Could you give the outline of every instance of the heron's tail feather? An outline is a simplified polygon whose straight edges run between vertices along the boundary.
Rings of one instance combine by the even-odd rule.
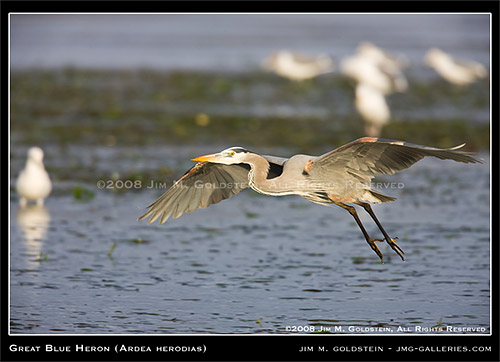
[[[369,190],[370,196],[374,198],[374,200],[369,202],[376,203],[383,203],[395,201],[397,198],[385,195],[374,190]]]

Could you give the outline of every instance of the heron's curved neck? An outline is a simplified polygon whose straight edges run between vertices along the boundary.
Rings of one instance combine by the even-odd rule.
[[[282,191],[278,181],[279,177],[271,180],[267,178],[269,172],[270,166],[269,162],[266,159],[259,155],[253,154],[249,154],[246,161],[250,166],[251,168],[248,175],[249,181],[249,186],[257,192],[269,195],[278,195],[282,194],[281,190]]]

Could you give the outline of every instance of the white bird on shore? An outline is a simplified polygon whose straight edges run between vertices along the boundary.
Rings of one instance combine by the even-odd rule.
[[[313,78],[319,75],[333,71],[334,67],[331,57],[327,55],[312,56],[299,53],[292,53],[291,51],[284,50],[271,54],[263,63],[263,67],[269,70],[273,71],[279,75],[295,81],[300,81]]]
[[[388,123],[390,118],[390,110],[383,94],[377,89],[365,84],[358,84],[355,91],[355,104],[358,111],[364,120],[365,122],[365,135],[371,137],[380,137],[382,127]]]
[[[481,78],[485,78],[487,75],[487,70],[483,65],[477,62],[473,61],[457,60],[448,54],[437,48],[431,48],[425,56],[424,60],[427,65],[431,67],[443,78],[450,83],[461,86],[469,84]]]
[[[50,178],[44,166],[43,161],[44,154],[41,148],[37,147],[31,147],[28,152],[28,157],[25,168],[20,173],[16,185],[17,192],[20,196],[20,203],[23,207],[27,205],[28,201],[36,201],[36,204],[40,206],[44,204],[44,199],[49,195],[52,189],[52,186]]]

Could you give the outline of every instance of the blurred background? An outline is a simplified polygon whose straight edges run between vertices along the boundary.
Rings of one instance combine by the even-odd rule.
[[[489,262],[490,18],[488,14],[359,14],[254,14],[211,15],[207,14],[59,14],[11,14],[10,19],[10,72],[11,242],[11,330],[20,333],[158,332],[175,333],[285,333],[285,325],[356,325],[365,326],[436,325],[480,326],[489,331]],[[391,261],[389,249],[382,250],[388,261],[382,265],[366,244],[349,215],[292,197],[266,198],[249,191],[216,206],[187,215],[161,226],[135,222],[147,206],[192,165],[191,158],[237,145],[259,153],[287,157],[296,153],[322,154],[373,131],[383,137],[443,148],[467,143],[466,150],[480,153],[485,165],[465,165],[429,159],[390,179],[406,187],[386,192],[399,198],[395,204],[377,206],[375,211],[390,234],[397,232],[407,256],[406,263]],[[52,191],[44,206],[20,207],[14,185],[31,146],[43,148],[45,167],[52,181]],[[389,88],[365,87],[372,77],[386,79]],[[161,187],[146,188],[152,181]]]
[[[13,143],[78,143],[102,145],[139,145],[205,143],[252,146],[281,145],[309,152],[323,151],[363,135],[363,122],[354,105],[355,82],[340,72],[340,61],[353,54],[360,43],[369,41],[381,48],[404,58],[408,63],[404,71],[409,85],[406,91],[393,94],[386,99],[391,111],[391,122],[384,128],[383,137],[446,147],[465,141],[474,149],[489,147],[489,76],[465,87],[458,87],[448,83],[423,62],[428,48],[437,47],[459,58],[474,60],[489,68],[489,15],[331,15],[11,15],[11,134]],[[332,57],[335,70],[298,84],[261,68],[262,63],[271,53],[285,49],[312,55],[325,54]]]

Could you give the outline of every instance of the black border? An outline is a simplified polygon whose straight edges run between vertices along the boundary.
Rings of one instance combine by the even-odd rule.
[[[7,258],[8,230],[6,217],[2,217],[2,231],[7,234],[2,238],[0,267],[2,288],[0,333],[1,337],[0,360],[5,361],[113,360],[117,359],[126,361],[139,360],[282,360],[417,360],[500,361],[499,332],[498,278],[499,274],[498,217],[498,168],[498,124],[500,120],[498,112],[498,99],[499,11],[500,3],[493,1],[413,2],[240,2],[157,2],[153,1],[135,2],[101,2],[97,1],[81,2],[57,1],[48,2],[2,1],[0,5],[1,17],[0,21],[1,33],[2,69],[0,76],[3,82],[0,92],[2,96],[2,161],[3,182],[7,181],[8,151],[7,126],[8,63],[8,13],[13,12],[221,12],[363,12],[369,13],[386,12],[465,12],[487,12],[492,14],[492,168],[493,239],[492,290],[492,336],[374,336],[311,335],[303,336],[287,335],[265,336],[252,335],[246,336],[68,336],[9,336],[8,331]],[[111,346],[110,353],[78,353],[15,353],[8,351],[11,344],[26,346],[50,344],[57,347],[72,346],[78,344]],[[317,347],[324,346],[330,350],[334,346],[369,346],[385,346],[385,353],[370,352],[344,353],[319,352]],[[442,346],[491,346],[491,353],[479,353],[441,352]],[[207,352],[171,352],[167,353],[155,352],[156,346],[201,346]],[[113,349],[116,345],[149,346],[153,352],[122,353],[116,354]],[[428,351],[401,354],[395,352],[398,345],[426,346]],[[2,206],[8,210],[7,184],[2,189]],[[297,353],[301,346],[314,346],[316,352],[304,354]]]

